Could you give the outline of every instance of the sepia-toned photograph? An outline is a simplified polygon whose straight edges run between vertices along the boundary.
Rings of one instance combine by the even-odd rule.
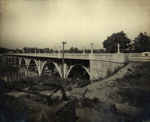
[[[0,122],[150,122],[150,0],[0,0]]]

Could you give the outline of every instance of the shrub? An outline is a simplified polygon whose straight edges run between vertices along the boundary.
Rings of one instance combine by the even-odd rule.
[[[94,98],[93,100],[94,104],[98,104],[99,103],[99,99],[98,98]]]
[[[117,73],[117,72],[123,67],[119,66],[113,70],[115,71],[113,73],[110,68],[109,70],[108,68],[106,77],[107,78]]]
[[[127,66],[129,63],[130,62],[125,62],[123,67]]]
[[[64,90],[68,91],[71,91],[72,89],[71,85],[70,87],[68,87]]]
[[[129,68],[126,70],[131,71],[133,70]]]
[[[109,69],[108,68],[106,78],[110,77],[112,75],[112,71]]]
[[[92,107],[93,105],[92,106],[93,102],[93,101],[87,98],[84,98],[81,103],[82,105],[82,107]]]
[[[115,68],[113,74],[117,73],[122,67],[121,66],[117,66],[119,67]]]
[[[122,81],[118,78],[117,77],[115,81],[117,82],[119,82]]]
[[[91,83],[89,80],[80,80],[78,83],[78,87],[83,87]]]

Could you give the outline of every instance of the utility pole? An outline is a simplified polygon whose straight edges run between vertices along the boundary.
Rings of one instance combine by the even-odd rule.
[[[93,54],[93,43],[91,43],[91,54]]]
[[[64,85],[64,45],[68,43],[66,42],[62,42],[63,46],[63,52],[62,65],[62,88]]]

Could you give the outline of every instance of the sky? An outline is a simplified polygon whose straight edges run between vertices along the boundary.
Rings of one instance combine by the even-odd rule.
[[[57,50],[60,45],[62,48],[62,43],[63,41],[67,42],[64,49],[68,49],[71,47],[76,47],[81,50],[84,46],[86,49],[90,49],[91,45],[89,44],[93,43],[94,49],[102,49],[103,47],[102,42],[114,33],[124,31],[132,41],[140,32],[144,33],[145,31],[150,36],[150,0],[0,0],[0,47],[4,47],[12,49],[21,49],[24,47],[29,47],[48,48],[53,49],[55,45]]]

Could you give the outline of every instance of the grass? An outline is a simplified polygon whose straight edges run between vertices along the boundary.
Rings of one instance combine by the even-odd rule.
[[[107,74],[105,78],[108,78],[112,76],[118,72],[122,67],[123,66],[118,66],[118,67],[113,70],[115,71],[113,71],[110,69],[107,70]]]
[[[150,100],[149,96],[150,92],[148,92],[143,89],[133,89],[127,88],[127,89],[119,91],[116,93],[120,95],[120,96],[124,96],[122,98],[122,102],[124,103],[128,102],[129,104],[129,105],[137,107],[147,108],[148,103],[149,105]]]
[[[125,74],[123,78],[117,78],[116,81],[117,82],[120,89],[117,92],[118,95],[122,96],[122,100],[120,102],[126,103],[127,101],[130,105],[138,107],[142,107],[146,108],[150,102],[150,96],[149,98],[150,92],[150,63],[146,62],[148,63],[142,63],[141,65],[134,67],[135,69],[132,73],[128,74]]]
[[[105,77],[101,77],[97,79],[93,80],[93,82],[98,82],[110,77],[117,73],[117,72],[123,67],[119,66],[118,67],[113,70],[115,71],[113,71],[110,69],[108,69]]]
[[[66,86],[72,84],[73,87],[77,87],[78,88],[83,87],[91,83],[91,81],[89,80],[79,79],[73,78],[65,81],[66,83],[65,82]]]

